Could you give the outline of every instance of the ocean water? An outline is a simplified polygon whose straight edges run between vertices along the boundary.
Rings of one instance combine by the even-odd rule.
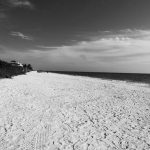
[[[40,72],[51,72],[60,74],[64,74],[76,76],[83,76],[87,77],[98,78],[112,80],[116,80],[125,81],[132,82],[141,83],[145,83],[150,85],[150,74],[146,74],[130,73],[111,73],[107,72],[109,73],[97,72],[80,72],[64,71],[37,71]]]

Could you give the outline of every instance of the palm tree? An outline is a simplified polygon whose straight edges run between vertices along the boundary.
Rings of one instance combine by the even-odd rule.
[[[26,74],[27,70],[27,65],[25,64],[23,64],[23,70]]]
[[[33,71],[33,69],[30,63],[29,65],[28,63],[27,68],[28,71]]]

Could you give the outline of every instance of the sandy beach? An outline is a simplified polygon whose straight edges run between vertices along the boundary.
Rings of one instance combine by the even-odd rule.
[[[87,77],[73,76],[51,73],[38,73],[34,71],[24,75],[17,76],[12,79],[1,79],[0,82],[0,150],[126,150],[124,149],[133,150],[150,150],[150,88],[148,85],[139,83],[129,83],[125,81],[106,80]]]

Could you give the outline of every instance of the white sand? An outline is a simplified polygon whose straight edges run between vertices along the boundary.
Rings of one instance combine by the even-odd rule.
[[[142,84],[134,84],[118,81],[110,81],[106,80],[57,74],[53,73],[42,73],[32,72],[25,75],[18,76],[11,79],[4,79],[0,80],[0,150],[81,150],[122,150],[126,149],[133,150],[150,150],[150,88],[145,86]]]

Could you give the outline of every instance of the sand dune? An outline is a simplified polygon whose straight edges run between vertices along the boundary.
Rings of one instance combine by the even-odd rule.
[[[150,88],[144,84],[128,83],[124,81],[111,81],[86,77],[63,75],[52,73],[43,73],[31,72],[26,75],[17,76],[12,79],[6,79],[0,80],[0,150],[78,150],[122,150],[126,149],[135,150],[150,149]]]

